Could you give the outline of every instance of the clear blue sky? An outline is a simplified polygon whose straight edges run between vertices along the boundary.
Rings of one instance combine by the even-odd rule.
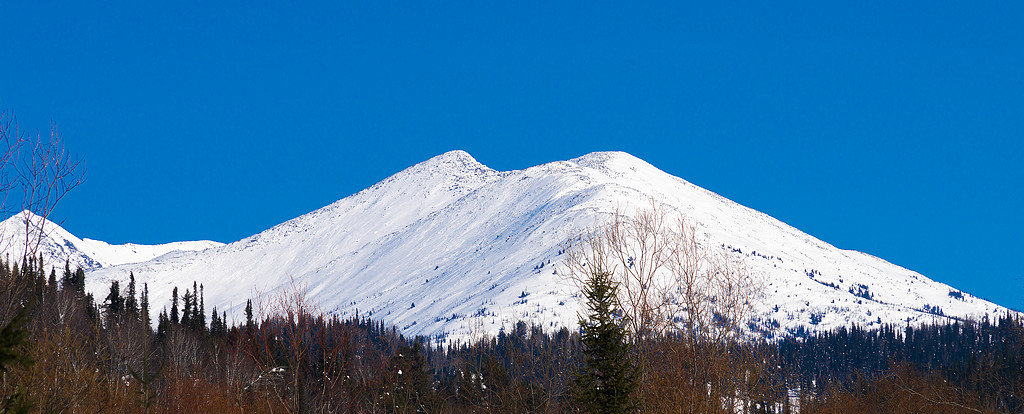
[[[390,6],[375,2],[331,2],[317,5],[219,1],[169,5],[156,2],[0,2],[0,107],[15,109],[23,127],[44,129],[51,119],[58,123],[70,148],[87,159],[88,183],[69,197],[56,213],[73,234],[113,242],[157,243],[187,239],[237,240],[356,192],[412,164],[451,149],[464,149],[495,170],[517,169],[600,150],[625,150],[668,172],[782,220],[839,247],[865,251],[1005,305],[1024,307],[1024,271],[1022,245],[1024,198],[1024,11],[1020,2],[932,2],[838,6],[705,2],[717,5],[516,2],[512,5],[480,7],[479,2],[420,2]]]

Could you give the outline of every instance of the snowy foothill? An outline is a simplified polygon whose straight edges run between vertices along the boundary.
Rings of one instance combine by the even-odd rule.
[[[223,245],[223,243],[207,240],[174,242],[155,245],[147,245],[130,243],[118,245],[75,236],[54,222],[25,210],[8,218],[0,224],[0,250],[11,257],[20,258],[26,250],[35,251],[37,255],[42,254],[47,264],[62,268],[67,260],[73,271],[78,266],[87,270],[107,266],[112,266],[147,261],[174,251],[195,251]],[[30,245],[26,247],[26,240]]]

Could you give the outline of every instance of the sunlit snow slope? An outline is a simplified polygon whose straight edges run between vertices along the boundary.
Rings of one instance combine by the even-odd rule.
[[[194,279],[205,286],[205,303],[238,318],[247,298],[275,294],[292,280],[309,289],[310,296],[325,312],[348,316],[357,313],[396,325],[403,333],[428,335],[438,340],[492,333],[521,319],[548,327],[575,326],[578,307],[571,285],[560,275],[561,244],[574,233],[615,211],[647,204],[652,197],[691,219],[714,246],[724,246],[742,255],[748,266],[767,281],[759,299],[757,325],[776,334],[803,327],[814,330],[853,323],[871,325],[883,322],[923,322],[946,316],[978,316],[1006,309],[861,252],[838,249],[779,221],[668,174],[627,153],[602,152],[516,171],[500,172],[484,166],[463,151],[451,151],[411,167],[359,193],[245,239],[203,251],[171,253],[143,263],[99,268],[89,272],[88,288],[103,297],[111,279],[125,279],[130,271],[149,286],[154,304],[167,304],[173,286],[190,287]]]
[[[212,241],[188,241],[154,245],[127,244],[113,245],[100,241],[77,237],[51,221],[25,210],[0,223],[0,251],[14,258],[20,258],[27,249],[43,255],[45,263],[63,268],[65,261],[69,261],[73,271],[77,266],[87,269],[146,261],[173,251],[196,251],[224,244]]]

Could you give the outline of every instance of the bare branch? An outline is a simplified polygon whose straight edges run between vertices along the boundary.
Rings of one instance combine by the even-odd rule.
[[[60,134],[55,124],[51,124],[48,139],[37,133],[27,141],[31,151],[20,159],[16,169],[16,184],[22,191],[22,211],[28,210],[38,216],[39,220],[31,220],[28,216],[24,217],[24,243],[23,256],[34,256],[45,236],[45,225],[55,208],[68,193],[84,183],[84,166],[81,159],[73,158],[66,150]]]

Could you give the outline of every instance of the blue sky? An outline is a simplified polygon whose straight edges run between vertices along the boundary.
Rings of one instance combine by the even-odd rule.
[[[1024,233],[1024,142],[1024,10],[1021,3],[935,2],[853,5],[711,3],[715,5],[524,2],[499,6],[451,2],[410,3],[358,2],[291,5],[250,2],[124,3],[3,2],[0,6],[0,107],[15,110],[23,127],[44,129],[50,120],[57,122],[69,147],[87,160],[87,182],[62,203],[56,215],[74,234],[112,242],[156,243],[188,239],[236,240],[354,193],[410,165],[450,149],[464,149],[493,169],[516,169],[602,150],[624,150],[673,174],[777,218],[839,247],[865,251],[1004,305],[1024,308],[1024,272],[1019,235]]]

